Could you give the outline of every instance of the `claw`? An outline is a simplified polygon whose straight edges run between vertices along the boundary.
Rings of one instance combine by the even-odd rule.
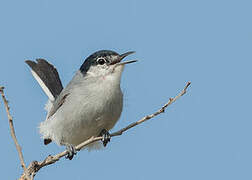
[[[72,160],[74,156],[75,154],[76,156],[77,152],[74,146],[72,145],[66,145],[66,149],[68,153],[67,154],[66,159]]]
[[[105,129],[103,129],[100,134],[101,137],[102,135],[102,140],[101,140],[103,143],[104,147],[106,147],[107,143],[110,142],[111,137],[109,132]]]

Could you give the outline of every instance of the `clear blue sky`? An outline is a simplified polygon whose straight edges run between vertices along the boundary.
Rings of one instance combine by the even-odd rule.
[[[96,50],[109,49],[122,53],[134,49],[137,53],[130,57],[140,61],[128,66],[123,75],[122,86],[125,96],[124,111],[114,131],[156,110],[184,87],[187,81],[191,81],[192,85],[187,94],[170,107],[165,113],[155,119],[133,129],[124,135],[113,139],[106,149],[92,152],[82,151],[71,161],[63,159],[57,163],[41,170],[36,176],[36,180],[51,179],[72,179],[76,180],[89,179],[136,179],[209,180],[238,180],[252,180],[252,146],[251,142],[252,130],[251,106],[252,94],[251,72],[252,24],[251,1],[216,0],[206,1],[195,0],[165,1],[149,1],[123,0],[91,1],[30,0],[16,1],[0,1],[0,63],[0,85],[6,86],[6,94],[9,99],[18,139],[22,147],[26,163],[35,160],[41,160],[50,154],[57,153],[65,149],[54,144],[44,146],[38,132],[38,124],[45,119],[46,113],[43,108],[47,98],[31,75],[24,61],[28,59],[45,58],[57,67],[64,85],[68,83],[85,58]],[[1,101],[0,111],[1,179],[16,179],[22,173],[17,153],[9,133],[8,121]]]

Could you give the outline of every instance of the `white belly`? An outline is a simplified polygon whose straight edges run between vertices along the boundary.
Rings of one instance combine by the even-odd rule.
[[[86,140],[92,136],[98,136],[102,129],[111,130],[120,117],[122,111],[123,101],[123,97],[119,84],[111,84],[105,81],[102,81],[99,86],[95,85],[95,87],[89,86],[88,88],[84,86],[75,86],[69,90],[69,94],[66,99],[62,106],[59,108],[55,114],[45,121],[41,123],[40,127],[40,131],[44,138],[49,138],[56,142],[56,143],[60,145],[64,145],[68,144],[77,145]]]

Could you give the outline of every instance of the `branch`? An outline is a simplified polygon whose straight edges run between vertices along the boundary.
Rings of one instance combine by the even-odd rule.
[[[1,87],[0,85],[0,91],[4,104],[8,119],[10,128],[11,135],[16,147],[16,148],[18,152],[19,157],[21,165],[25,173],[24,172],[24,177],[26,177],[26,179],[30,180],[30,176],[29,178],[27,171],[28,172],[24,162],[24,160],[22,152],[21,147],[18,142],[16,137],[13,123],[13,119],[12,116],[11,116],[9,111],[10,109],[8,105],[8,102],[5,97],[4,92],[4,87]]]
[[[15,134],[12,118],[9,112],[9,109],[8,102],[4,96],[3,87],[0,87],[0,92],[2,95],[8,117],[11,130],[11,134],[16,146],[19,156],[21,164],[24,170],[24,172],[20,178],[19,180],[33,180],[34,177],[39,170],[44,167],[54,163],[61,159],[62,157],[67,155],[67,151],[66,150],[60,153],[53,156],[50,155],[40,162],[36,161],[31,162],[27,169],[26,168],[21,150],[21,148],[18,143]],[[160,114],[165,112],[165,109],[186,93],[188,87],[190,86],[191,82],[187,82],[186,86],[184,88],[176,97],[172,98],[170,98],[168,102],[162,106],[159,110],[151,114],[146,116],[139,120],[133,123],[132,123],[125,127],[111,134],[111,137],[118,136],[122,135],[124,132]],[[102,137],[91,137],[91,138],[78,145],[75,147],[78,152],[86,146],[96,141],[102,140]]]
[[[172,98],[170,98],[168,102],[165,104],[157,111],[152,114],[148,115],[137,121],[133,123],[132,123],[125,127],[111,134],[111,137],[118,136],[122,135],[124,132],[154,117],[162,113],[164,113],[166,108],[173,103],[187,92],[187,88],[190,86],[191,82],[187,82],[186,86],[184,88],[176,97]],[[50,155],[42,161],[41,162],[35,161],[31,162],[29,166],[28,167],[28,171],[29,175],[33,178],[40,169],[56,162],[62,158],[62,157],[67,155],[67,151],[66,150],[54,156],[52,156]],[[102,137],[91,137],[91,138],[78,145],[75,147],[78,152],[86,146],[96,141],[98,141],[102,139]],[[23,178],[25,174],[24,173],[21,177],[22,180],[22,176]]]
[[[168,102],[164,105],[163,105],[161,109],[160,109],[154,113],[150,115],[148,115],[137,121],[133,123],[132,123],[126,127],[121,129],[121,130],[118,131],[111,134],[111,138],[113,136],[118,136],[123,134],[123,132],[127,131],[129,129],[146,121],[160,114],[165,112],[165,110],[168,106],[174,102],[179,98],[185,94],[188,87],[190,86],[191,82],[187,82],[187,83],[183,90],[174,98],[170,98]]]

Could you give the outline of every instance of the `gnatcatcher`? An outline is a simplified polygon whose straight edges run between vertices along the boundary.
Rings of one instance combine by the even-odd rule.
[[[87,58],[86,59],[67,86],[63,90],[63,87],[57,71],[55,67],[43,59],[37,59],[37,63],[30,60],[24,61],[30,66],[32,74],[47,95],[49,100],[46,106],[47,114],[46,120],[40,124],[40,132],[44,140],[44,144],[46,145],[53,141],[60,145],[66,146],[68,153],[67,158],[71,160],[76,153],[75,146],[88,139],[93,136],[103,136],[102,142],[105,147],[110,140],[110,135],[108,131],[115,125],[121,115],[123,104],[123,95],[120,86],[122,72],[125,64],[136,62],[135,60],[121,62],[123,58],[135,52],[132,51],[120,55],[114,51],[106,50],[102,50],[94,53]],[[95,147],[95,142],[88,147],[92,149]]]

